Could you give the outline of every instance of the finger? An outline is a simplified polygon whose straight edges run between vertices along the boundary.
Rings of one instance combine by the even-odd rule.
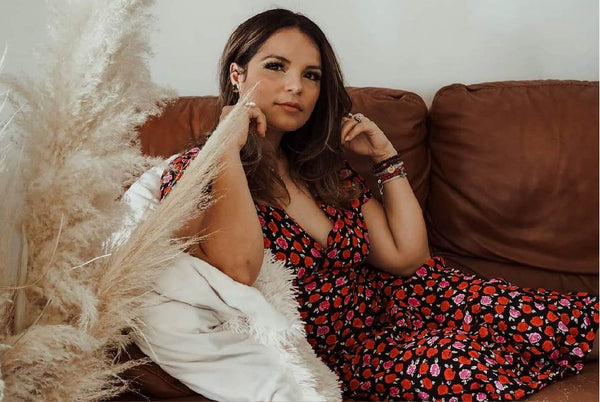
[[[267,126],[267,122],[266,117],[260,108],[256,107],[248,107],[248,115],[250,120],[254,120],[256,124],[256,131],[261,137],[265,137],[266,133]]]
[[[372,122],[368,121],[364,121],[361,123],[359,123],[353,126],[346,135],[345,139],[344,140],[345,142],[349,142],[351,141],[359,135],[363,133],[367,133],[369,132],[369,128],[372,128]]]
[[[257,132],[260,136],[264,138],[266,136],[267,124],[267,120],[265,114],[259,109],[257,109],[257,115],[256,120],[257,128]]]
[[[347,136],[351,129],[357,125],[359,123],[352,119],[348,119],[342,124],[341,135],[341,142],[342,144],[346,142],[347,140]]]

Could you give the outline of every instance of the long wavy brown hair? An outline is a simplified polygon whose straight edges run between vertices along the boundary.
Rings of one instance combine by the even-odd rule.
[[[281,150],[288,159],[291,179],[298,183],[306,183],[312,195],[326,203],[337,206],[347,206],[352,199],[356,198],[362,189],[343,186],[339,174],[344,165],[344,159],[340,140],[342,119],[351,109],[352,103],[343,83],[343,76],[333,50],[325,35],[317,25],[304,15],[284,9],[272,9],[256,15],[242,23],[231,35],[224,49],[220,62],[219,78],[220,86],[219,106],[234,105],[238,100],[239,94],[235,92],[229,76],[230,66],[234,62],[246,71],[249,62],[271,35],[284,28],[295,28],[310,37],[320,51],[322,66],[320,94],[311,116],[305,125],[293,132],[285,133],[280,144]],[[267,156],[276,151],[266,147],[266,141],[260,139],[251,129],[247,142],[240,153],[252,196],[255,200],[280,207],[289,203],[289,195],[283,182],[276,172],[276,158]]]

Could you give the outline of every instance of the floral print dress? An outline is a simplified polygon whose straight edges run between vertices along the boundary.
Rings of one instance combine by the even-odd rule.
[[[584,355],[590,351],[598,326],[598,298],[584,293],[566,294],[540,289],[519,288],[501,279],[486,280],[446,266],[442,258],[435,257],[427,261],[410,277],[396,277],[365,264],[369,251],[368,231],[360,207],[372,197],[367,189],[347,210],[320,203],[321,209],[333,224],[325,248],[304,231],[283,209],[257,204],[256,209],[263,231],[265,248],[269,249],[295,273],[300,312],[304,321],[308,340],[319,357],[340,376],[344,398],[363,399],[481,401],[493,399],[513,400],[524,398],[566,375],[581,372]],[[172,161],[170,167],[163,175],[160,199],[167,194],[199,151],[196,147]],[[366,185],[363,179],[348,167],[341,172],[341,179],[348,185]]]

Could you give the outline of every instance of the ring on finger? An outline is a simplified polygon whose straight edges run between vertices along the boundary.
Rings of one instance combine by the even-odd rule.
[[[250,102],[246,102],[244,105],[244,106],[249,107],[255,107],[256,105],[256,103],[252,101],[248,101]]]
[[[365,116],[361,113],[357,113],[352,116],[352,117],[354,120],[360,123],[361,123],[364,117]]]

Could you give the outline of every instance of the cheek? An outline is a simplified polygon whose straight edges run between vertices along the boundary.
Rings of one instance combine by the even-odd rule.
[[[311,109],[314,109],[314,105],[315,106],[320,94],[320,87],[319,89],[318,87],[313,90],[308,92],[309,97],[308,98],[310,99]]]

